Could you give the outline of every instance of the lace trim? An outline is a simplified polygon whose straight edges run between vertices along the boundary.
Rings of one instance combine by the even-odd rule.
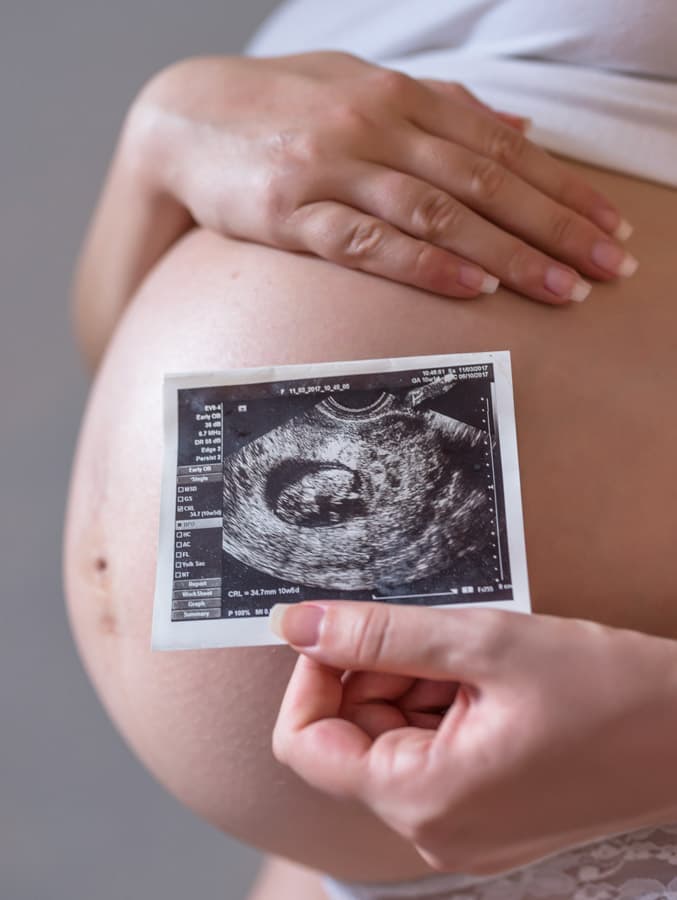
[[[403,900],[407,898],[425,900],[677,900],[677,824],[648,828],[612,837],[559,854],[501,876],[481,879],[460,875],[443,876],[397,885],[350,885],[327,881],[329,896],[338,900]]]

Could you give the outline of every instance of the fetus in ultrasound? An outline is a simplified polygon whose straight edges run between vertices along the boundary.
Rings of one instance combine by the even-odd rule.
[[[493,513],[486,485],[487,432],[419,405],[441,389],[432,388],[422,396],[420,390],[401,397],[382,391],[370,402],[351,407],[349,398],[331,396],[246,445],[224,460],[223,549],[242,563],[280,579],[321,589],[388,591],[480,561],[490,543]]]

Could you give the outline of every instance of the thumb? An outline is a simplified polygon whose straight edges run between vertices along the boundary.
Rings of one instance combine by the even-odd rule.
[[[515,628],[515,614],[491,609],[436,609],[380,603],[337,601],[319,601],[310,603],[276,604],[271,613],[270,626],[277,635],[305,655],[327,666],[342,670],[373,671],[432,679],[479,683],[494,677],[503,652]]]

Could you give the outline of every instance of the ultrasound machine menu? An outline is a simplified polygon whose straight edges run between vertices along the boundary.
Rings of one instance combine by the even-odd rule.
[[[176,470],[175,534],[172,609],[172,620],[220,618],[222,614],[222,577],[221,552],[223,477],[223,403],[209,403],[198,409],[187,411],[184,422],[190,436]]]
[[[265,644],[278,642],[267,627],[267,617],[274,603],[316,599],[372,600],[428,606],[484,605],[529,612],[529,604],[509,353],[500,352],[255,369],[168,377],[165,383],[165,445],[160,536],[152,644],[159,649]]]

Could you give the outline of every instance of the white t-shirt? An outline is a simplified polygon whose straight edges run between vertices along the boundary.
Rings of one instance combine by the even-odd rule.
[[[531,138],[549,149],[603,167],[677,186],[677,0],[422,0],[342,0],[331,4],[323,0],[287,0],[264,24],[248,47],[253,55],[274,55],[322,49],[341,49],[418,77],[432,77],[462,82],[493,107],[533,118]]]

